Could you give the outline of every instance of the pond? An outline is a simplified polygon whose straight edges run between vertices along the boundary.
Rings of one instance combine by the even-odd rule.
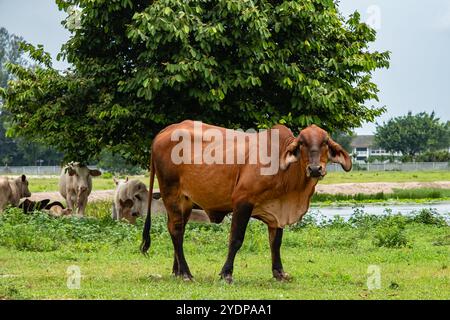
[[[356,205],[353,207],[349,206],[339,207],[335,206],[325,207],[316,207],[312,206],[307,214],[316,214],[326,219],[332,218],[338,214],[340,216],[346,220],[353,214],[356,208],[360,208],[367,214],[375,215],[396,214],[409,215],[422,209],[434,209],[438,213],[448,218],[450,211],[450,202],[436,202],[438,203],[418,204],[385,204],[381,205],[373,204],[368,204]]]

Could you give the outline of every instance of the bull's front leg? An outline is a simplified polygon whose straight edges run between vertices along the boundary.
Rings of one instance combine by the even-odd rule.
[[[78,198],[77,211],[77,215],[82,216],[84,216],[88,198],[87,196],[83,196],[83,195]]]
[[[249,203],[243,203],[236,205],[233,213],[231,225],[231,231],[229,243],[229,247],[227,259],[224,265],[220,274],[221,278],[230,283],[233,281],[232,277],[234,262],[236,254],[241,247],[243,243],[247,226],[253,209],[253,205]]]
[[[69,190],[66,191],[66,195],[65,199],[66,197],[67,208],[73,211],[71,212],[74,212],[74,206],[73,195],[71,191]]]
[[[269,239],[271,251],[272,259],[272,268],[273,276],[279,281],[290,280],[290,276],[284,272],[281,260],[280,249],[282,243],[283,229],[279,228],[273,228],[269,227]]]

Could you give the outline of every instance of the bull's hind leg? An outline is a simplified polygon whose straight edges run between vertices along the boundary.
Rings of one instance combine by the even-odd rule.
[[[165,204],[168,214],[168,228],[174,247],[174,256],[173,273],[177,276],[179,276],[186,280],[192,280],[192,275],[190,271],[184,255],[183,243],[185,227],[191,213],[192,207],[187,201],[181,201],[177,199],[172,200],[166,199]]]
[[[291,279],[288,274],[284,272],[281,260],[280,249],[282,243],[283,229],[279,228],[273,228],[269,227],[269,239],[271,251],[272,259],[272,270],[274,278],[280,281]]]
[[[226,282],[231,283],[232,281],[232,277],[234,262],[236,254],[241,247],[243,243],[247,226],[253,209],[253,205],[249,203],[242,203],[237,205],[233,213],[231,225],[231,231],[229,243],[229,249],[227,259],[224,265],[220,274],[221,276]]]

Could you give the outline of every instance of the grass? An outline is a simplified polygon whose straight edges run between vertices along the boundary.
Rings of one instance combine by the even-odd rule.
[[[400,172],[396,171],[388,172],[377,172],[353,171],[348,173],[342,172],[329,172],[325,178],[319,183],[324,184],[351,183],[386,182],[425,182],[446,181],[450,181],[450,171],[431,171],[409,172]],[[51,178],[46,178],[30,177],[30,192],[45,192],[58,191],[58,184],[59,178],[55,177]],[[99,177],[93,179],[93,190],[107,190],[115,188],[112,178],[107,178]],[[149,178],[144,176],[136,176],[129,179],[139,179],[147,185],[149,184]],[[155,181],[155,188],[159,187],[157,181]]]
[[[286,230],[282,248],[282,255],[285,268],[293,277],[293,281],[281,283],[271,280],[270,255],[266,228],[260,221],[251,221],[243,247],[238,254],[235,265],[235,282],[230,286],[219,280],[218,274],[226,256],[230,223],[228,218],[222,225],[189,223],[185,239],[186,256],[195,277],[195,282],[187,283],[170,275],[173,256],[173,251],[164,216],[154,217],[152,229],[152,245],[149,257],[142,256],[138,251],[142,222],[135,226],[113,221],[108,216],[109,203],[90,204],[89,212],[93,217],[83,219],[71,218],[54,219],[42,214],[26,216],[16,209],[8,209],[0,218],[0,299],[234,299],[448,299],[450,283],[450,227],[432,211],[424,210],[409,218],[398,216],[368,216],[358,209],[347,223],[339,218],[320,223],[311,216]],[[381,288],[373,291],[367,289],[368,269],[372,264],[381,267]],[[81,269],[81,289],[67,289],[67,268],[74,265]]]
[[[362,202],[367,203],[390,201],[394,200],[399,202],[406,201],[425,200],[429,201],[434,200],[450,200],[450,189],[432,188],[420,188],[416,189],[393,189],[393,193],[384,193],[382,192],[374,194],[364,194],[360,193],[355,195],[335,194],[325,194],[315,193],[311,202],[328,204],[337,202],[342,203],[342,202],[349,203],[358,203]]]
[[[326,184],[349,183],[387,182],[425,182],[446,181],[450,181],[450,171],[422,171],[412,172],[390,171],[375,172],[359,171],[352,171],[348,173],[342,172],[329,172],[325,178],[319,183]]]

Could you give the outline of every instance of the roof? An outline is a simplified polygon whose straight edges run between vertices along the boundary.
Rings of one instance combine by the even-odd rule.
[[[375,144],[375,139],[374,135],[361,135],[357,136],[354,136],[352,140],[351,145],[354,148],[362,148],[373,147]]]

